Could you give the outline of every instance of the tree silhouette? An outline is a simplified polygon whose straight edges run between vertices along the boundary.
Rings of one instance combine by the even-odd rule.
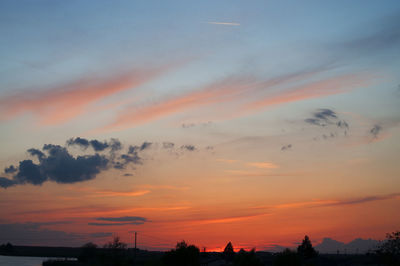
[[[255,249],[253,249],[249,252],[247,252],[243,249],[241,249],[235,256],[233,265],[236,266],[262,266],[263,264],[256,254]]]
[[[94,259],[97,255],[97,245],[91,242],[84,244],[81,249],[81,252],[78,257],[78,260],[83,262],[87,262]]]
[[[302,242],[302,244],[298,246],[297,251],[303,258],[307,259],[315,257],[318,253],[316,251],[312,246],[311,242],[308,236],[306,235]]]
[[[129,256],[127,256],[127,244],[120,241],[120,238],[117,236],[115,236],[112,241],[111,241],[104,245],[104,248],[101,255],[100,254],[99,261],[94,265],[120,266],[131,265],[132,263],[130,260]]]
[[[232,243],[230,242],[229,242],[224,249],[223,253],[224,257],[228,260],[232,260],[235,254]]]
[[[386,238],[381,244],[376,251],[376,252],[381,258],[382,262],[386,265],[400,265],[400,231],[396,231],[398,232],[387,233]]]
[[[398,231],[396,232],[388,233],[386,236],[386,240],[380,245],[378,250],[382,253],[390,254],[399,256],[400,254],[400,231]]]
[[[227,255],[231,255],[235,253],[233,247],[233,246],[231,242],[229,242],[224,249],[223,253]]]
[[[177,243],[176,248],[168,252],[166,252],[163,258],[163,261],[165,265],[174,266],[196,266],[200,265],[200,252],[199,248],[193,245],[187,245],[186,241],[182,241]]]
[[[104,248],[116,250],[120,250],[125,249],[127,248],[127,244],[120,241],[120,238],[117,236],[116,235],[113,239],[113,241],[109,242],[108,243],[104,245]]]
[[[274,265],[277,266],[300,266],[301,264],[301,259],[298,253],[287,248],[286,249],[276,255],[274,262]]]

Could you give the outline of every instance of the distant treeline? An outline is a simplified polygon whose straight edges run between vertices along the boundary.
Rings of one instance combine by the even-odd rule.
[[[284,251],[276,253],[264,252],[257,252],[253,249],[249,251],[241,250],[236,253],[231,241],[227,244],[223,252],[200,252],[199,248],[194,245],[189,245],[184,241],[178,242],[175,248],[166,252],[151,252],[135,249],[127,249],[127,244],[121,242],[118,237],[114,237],[114,239],[100,248],[96,245],[92,243],[88,243],[80,248],[12,246],[12,244],[0,245],[0,254],[4,255],[27,256],[77,258],[77,261],[57,260],[51,260],[43,262],[43,266],[126,266],[130,265],[141,266],[207,266],[211,265],[228,266],[261,266],[265,265],[284,266],[299,266],[312,265],[317,266],[328,265],[385,265],[400,266],[400,231],[387,234],[387,240],[382,242],[378,249],[365,255],[348,255],[344,254],[328,255],[321,255],[314,249],[308,236],[305,236],[300,245],[295,250],[285,249]]]

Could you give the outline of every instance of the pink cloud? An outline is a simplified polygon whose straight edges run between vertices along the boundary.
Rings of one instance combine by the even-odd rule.
[[[47,125],[60,124],[68,121],[86,112],[89,105],[117,93],[138,87],[143,84],[155,78],[168,70],[171,66],[166,66],[150,69],[141,69],[117,74],[107,77],[86,77],[69,83],[44,90],[35,89],[0,98],[1,119],[11,119],[15,117],[26,113],[30,113],[38,117],[40,122]]]
[[[283,91],[256,101],[254,101],[245,106],[245,111],[254,110],[269,106],[299,101],[302,100],[322,97],[347,92],[352,89],[366,85],[367,85],[370,78],[364,75],[358,74],[347,74],[343,75],[329,78],[318,81],[304,85],[299,86],[295,86]]]
[[[297,73],[266,80],[259,80],[252,78],[228,78],[219,82],[215,82],[200,89],[172,98],[142,107],[133,107],[127,108],[118,114],[114,121],[99,130],[100,132],[107,131],[114,131],[136,126],[187,110],[208,105],[213,105],[225,103],[232,103],[243,106],[240,108],[236,108],[234,117],[242,116],[256,111],[264,107],[326,96],[346,92],[357,87],[367,84],[370,78],[360,74],[350,74],[333,77],[309,83],[305,85],[297,86],[292,85],[293,83],[310,77],[319,73],[319,71],[311,72]],[[282,85],[287,88],[277,92],[277,87]],[[274,94],[265,95],[265,92],[270,92],[273,88]],[[225,108],[222,104],[218,108]]]

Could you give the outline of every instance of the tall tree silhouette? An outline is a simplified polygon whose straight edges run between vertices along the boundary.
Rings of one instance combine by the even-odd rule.
[[[229,242],[224,249],[223,253],[224,257],[228,260],[232,260],[235,254],[232,243],[230,242]]]
[[[301,256],[307,259],[310,258],[317,256],[318,253],[317,252],[312,246],[312,244],[308,236],[306,235],[302,242],[302,244],[298,246],[297,251]]]

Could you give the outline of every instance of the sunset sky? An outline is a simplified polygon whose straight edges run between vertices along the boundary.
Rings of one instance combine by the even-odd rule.
[[[51,0],[27,1],[1,0],[0,5],[0,170],[0,243],[36,245],[78,246],[91,241],[102,245],[117,235],[131,246],[133,232],[138,231],[138,247],[153,250],[167,250],[181,240],[212,250],[221,250],[229,240],[236,247],[264,249],[296,245],[306,234],[317,244],[326,236],[345,243],[357,237],[383,239],[386,233],[400,228],[400,1],[71,1]]]

